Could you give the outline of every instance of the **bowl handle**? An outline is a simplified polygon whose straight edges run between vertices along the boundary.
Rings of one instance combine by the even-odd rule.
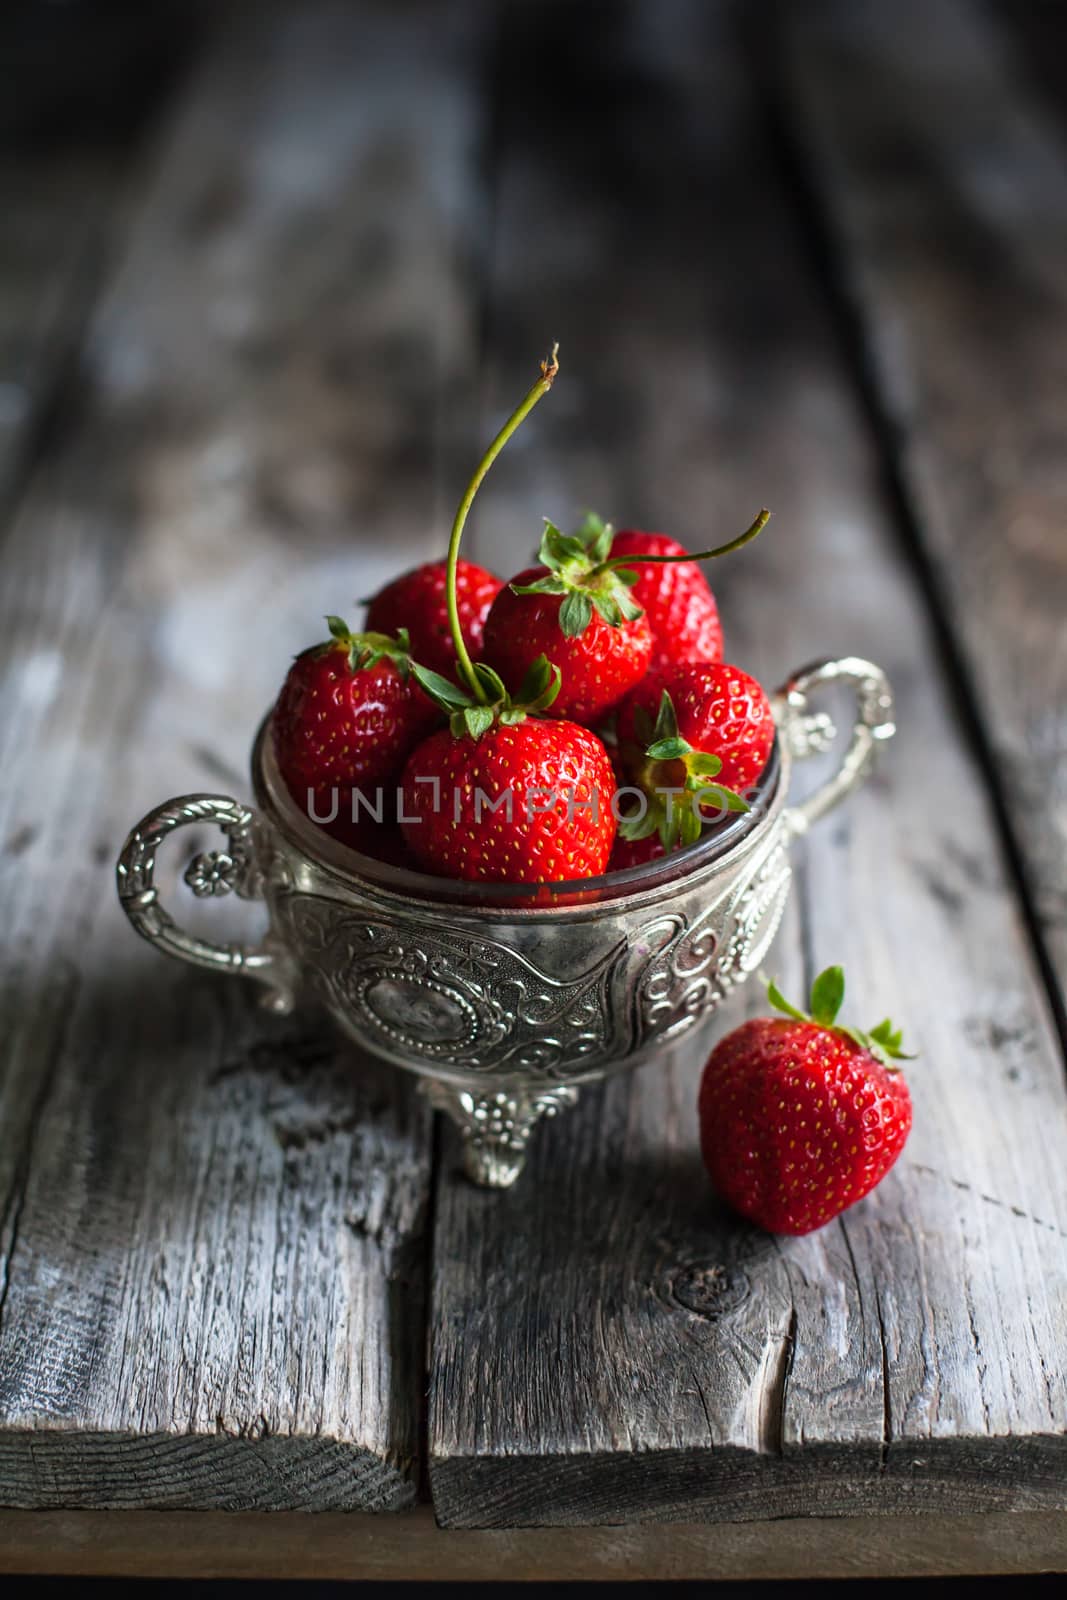
[[[283,1014],[292,1009],[293,999],[289,968],[284,953],[274,947],[269,935],[261,945],[217,944],[183,931],[163,907],[154,880],[156,851],[172,832],[187,825],[213,821],[227,837],[227,849],[194,855],[186,867],[183,879],[197,897],[222,896],[234,891],[243,899],[262,899],[262,876],[255,858],[252,835],[253,811],[229,797],[199,794],[174,798],[147,814],[130,833],[119,857],[116,870],[119,901],[138,934],[170,955],[213,970],[253,978],[269,986],[262,1002],[267,1008]]]
[[[801,758],[827,751],[836,733],[826,713],[810,713],[807,699],[811,691],[826,683],[841,681],[854,685],[857,708],[850,741],[837,771],[807,798],[786,812],[786,825],[792,836],[800,836],[865,780],[872,767],[877,743],[890,739],[896,730],[893,718],[893,695],[886,675],[877,665],[856,656],[818,661],[796,673],[776,693],[773,700],[776,719],[794,757]]]

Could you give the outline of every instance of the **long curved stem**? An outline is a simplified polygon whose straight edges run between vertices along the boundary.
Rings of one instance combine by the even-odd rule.
[[[549,359],[541,363],[541,376],[506,422],[487,449],[473,475],[458,506],[453,523],[448,550],[446,578],[446,596],[450,630],[457,660],[462,674],[473,695],[482,703],[488,703],[489,698],[475,671],[463,635],[459,617],[456,587],[456,575],[460,542],[467,517],[476,494],[485,476],[507,441],[542,397],[548,392],[558,371],[558,344],[554,344]]]
[[[594,570],[601,571],[641,564],[672,564],[688,561],[704,561],[727,554],[747,544],[759,534],[770,518],[771,512],[764,508],[744,532],[725,544],[710,550],[681,556],[671,556],[638,554],[621,556],[609,559]]]

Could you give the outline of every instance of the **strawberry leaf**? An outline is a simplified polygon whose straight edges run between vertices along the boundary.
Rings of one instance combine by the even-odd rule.
[[[496,702],[505,700],[507,696],[505,685],[499,675],[487,664],[479,662],[474,665],[474,670],[480,682],[490,695],[491,701]]]
[[[812,1020],[821,1025],[829,1027],[833,1025],[843,1002],[845,989],[844,970],[839,966],[831,966],[818,975],[811,986],[810,1008]]]
[[[888,1018],[869,1031],[869,1049],[884,1063],[899,1060],[913,1060],[917,1057],[902,1050],[902,1029],[894,1030],[891,1022]]]
[[[551,706],[559,695],[562,683],[562,676],[560,668],[549,662],[550,674],[550,681],[548,685],[530,704],[530,710],[544,710]]]
[[[700,838],[702,831],[702,825],[700,817],[696,809],[690,804],[678,804],[677,811],[679,826],[678,830],[683,845],[690,845],[694,843]]]
[[[522,595],[529,594],[567,594],[568,586],[563,579],[551,573],[527,585],[511,583],[509,587],[514,593]]]
[[[566,638],[577,638],[585,631],[592,619],[593,603],[588,593],[580,590],[570,590],[560,607],[559,618],[560,627]]]
[[[581,538],[565,534],[549,520],[545,518],[544,529],[538,553],[538,560],[554,572],[570,562],[583,561],[586,555],[586,548]]]
[[[334,615],[329,615],[325,618],[331,636],[341,642],[348,642],[352,636],[350,630],[344,619]]]
[[[658,706],[656,720],[652,736],[654,740],[662,740],[679,736],[675,710],[669,692],[664,689]]]
[[[553,668],[547,657],[542,653],[529,667],[523,679],[516,697],[516,702],[524,705],[537,701],[552,682]]]
[[[647,748],[646,754],[650,758],[657,761],[667,761],[681,759],[688,754],[691,748],[687,741],[676,735],[668,738],[658,740]]]
[[[472,697],[467,691],[441,675],[413,661],[410,668],[420,686],[432,701],[446,711],[461,710],[472,705]]]
[[[601,538],[606,530],[610,528],[596,512],[586,511],[579,526],[575,531],[575,535],[587,549],[596,541]]]
[[[586,547],[588,560],[600,565],[609,555],[615,531],[610,523],[606,523],[593,513],[588,513],[577,533]]]
[[[714,777],[722,770],[722,761],[717,755],[698,751],[693,751],[689,756],[687,762],[687,770],[693,777]]]
[[[711,806],[733,813],[745,814],[751,810],[751,806],[741,795],[726,787],[714,785],[706,786],[697,785],[698,804]]]
[[[807,1014],[795,1007],[785,999],[774,980],[769,980],[767,984],[767,998],[770,1005],[779,1011],[799,1021],[807,1022],[812,1020]]]
[[[619,601],[613,594],[592,592],[590,596],[593,606],[600,617],[612,627],[621,627],[625,618]]]
[[[494,720],[494,713],[488,706],[472,705],[464,709],[462,715],[466,731],[473,739],[477,740],[492,727]]]
[[[644,812],[625,817],[620,820],[618,827],[619,836],[629,841],[638,841],[648,837],[655,833],[658,825],[657,816],[647,807]]]

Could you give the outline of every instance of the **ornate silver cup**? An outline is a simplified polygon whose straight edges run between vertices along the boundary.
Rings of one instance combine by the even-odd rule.
[[[893,735],[892,696],[883,671],[863,659],[820,661],[790,679],[774,697],[778,737],[751,812],[730,817],[689,848],[643,866],[568,885],[489,886],[445,881],[356,854],[317,829],[295,804],[278,776],[265,723],[251,757],[256,811],[228,797],[202,794],[173,799],[148,814],[129,835],[117,864],[118,892],[135,930],[168,953],[222,972],[245,975],[266,984],[265,1004],[282,1013],[291,1009],[299,986],[308,989],[364,1048],[422,1077],[422,1091],[459,1124],[469,1177],[490,1188],[511,1185],[521,1170],[530,1133],[538,1120],[575,1103],[578,1085],[644,1063],[714,1010],[726,994],[759,966],[778,927],[790,887],[789,843],[866,778],[877,742]],[[209,819],[220,826],[228,848],[193,857],[184,879],[198,897],[229,893],[267,901],[271,932],[255,947],[215,944],[182,931],[162,907],[153,879],[156,850],[171,831]],[[827,749],[835,734],[826,714],[808,711],[811,690],[836,679],[854,686],[858,706],[850,742],[836,773],[800,805],[787,805],[792,760]]]

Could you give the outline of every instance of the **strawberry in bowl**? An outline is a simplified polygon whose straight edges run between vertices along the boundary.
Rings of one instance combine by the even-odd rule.
[[[696,650],[702,640],[721,651],[721,631],[710,625],[714,603],[707,589],[707,610],[702,611],[692,597],[699,592],[692,577],[664,577],[665,572],[696,572],[705,590],[707,586],[695,564],[739,549],[760,533],[771,513],[764,509],[742,534],[715,549],[693,554],[659,536],[631,536],[626,551],[619,553],[612,527],[591,514],[572,536],[546,521],[539,554],[540,565],[520,572],[496,597],[485,623],[484,657],[496,666],[509,689],[519,684],[537,656],[544,654],[561,668],[561,686],[554,713],[595,724],[644,678],[653,660],[666,665],[687,658],[674,650]],[[642,589],[653,605],[647,614],[638,597]],[[670,632],[677,623],[687,630],[679,637]]]

